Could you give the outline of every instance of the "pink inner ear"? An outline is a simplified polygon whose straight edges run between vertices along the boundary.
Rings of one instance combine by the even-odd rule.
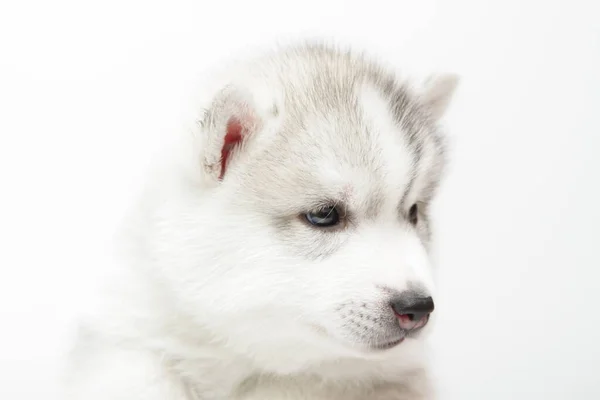
[[[242,139],[243,128],[241,122],[238,120],[233,118],[228,121],[227,127],[227,131],[224,140],[223,146],[221,152],[221,170],[220,174],[219,179],[222,179],[225,173],[228,159],[232,150]]]

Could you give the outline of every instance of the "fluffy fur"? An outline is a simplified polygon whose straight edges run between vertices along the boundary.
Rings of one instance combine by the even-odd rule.
[[[183,135],[175,151],[151,174],[148,186],[125,224],[118,268],[98,302],[83,319],[68,374],[66,398],[74,400],[313,399],[432,399],[433,395],[424,355],[423,341],[432,323],[414,336],[401,330],[389,303],[409,289],[432,296],[433,286],[429,252],[431,235],[427,211],[444,169],[444,141],[437,127],[457,83],[455,75],[436,77],[417,90],[398,80],[390,71],[364,56],[323,46],[291,46],[243,62],[212,78],[205,89],[201,117],[191,135]],[[342,210],[342,224],[329,230],[312,227],[301,218],[302,214],[332,203]],[[225,137],[232,123],[241,125],[241,141],[224,152]],[[410,224],[408,209],[418,204],[418,223]],[[403,343],[387,349],[389,343],[404,337]],[[224,171],[222,155],[229,154]]]

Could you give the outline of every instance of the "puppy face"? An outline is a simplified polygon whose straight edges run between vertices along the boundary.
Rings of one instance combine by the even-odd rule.
[[[163,250],[157,257],[176,297],[185,311],[233,349],[278,372],[300,369],[310,363],[347,356],[364,357],[385,353],[418,339],[431,311],[421,300],[431,297],[433,287],[428,251],[430,235],[428,209],[440,178],[444,162],[442,142],[437,132],[434,104],[449,94],[419,98],[386,76],[374,73],[370,67],[343,62],[336,53],[328,53],[327,60],[311,57],[299,74],[289,70],[282,84],[249,89],[251,101],[220,100],[214,104],[233,104],[214,111],[202,132],[208,139],[219,129],[223,130],[217,155],[212,154],[210,139],[204,145],[205,159],[219,160],[219,181],[209,187],[183,187],[163,215],[163,224],[157,236]],[[277,99],[272,107],[261,107],[257,99]],[[228,146],[233,120],[237,147]]]

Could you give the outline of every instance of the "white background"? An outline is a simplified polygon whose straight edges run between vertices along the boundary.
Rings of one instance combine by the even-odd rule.
[[[434,339],[436,371],[442,399],[480,400],[509,399],[600,399],[600,227],[600,122],[600,6],[594,1],[377,1],[191,1],[2,1],[0,11],[0,399],[52,399],[57,358],[70,318],[95,270],[103,265],[102,254],[151,153],[163,135],[178,129],[191,81],[207,65],[250,44],[267,44],[303,35],[324,36],[366,48],[411,72],[454,70],[464,77],[446,122],[453,140],[452,169],[439,202],[439,325]]]

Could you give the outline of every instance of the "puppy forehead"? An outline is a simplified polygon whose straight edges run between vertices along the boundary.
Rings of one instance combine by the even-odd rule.
[[[325,201],[344,200],[357,212],[374,215],[382,213],[382,207],[397,207],[418,182],[417,175],[425,171],[419,160],[422,156],[422,140],[426,133],[423,129],[410,92],[381,71],[354,64],[350,67],[343,63],[319,64],[319,74],[310,74],[298,82],[289,82],[287,76],[275,90],[283,94],[277,98],[278,123],[267,141],[266,151],[250,159],[246,175],[246,183],[253,193],[263,199],[267,196],[282,204],[281,209],[302,203],[312,204]]]
[[[392,114],[389,102],[373,85],[365,84],[358,87],[358,97],[364,120],[372,133],[372,140],[376,142],[376,146],[372,146],[372,151],[378,152],[373,156],[378,158],[380,167],[383,171],[382,184],[386,189],[386,194],[396,201],[406,189],[410,183],[414,172],[414,156],[405,133]]]
[[[356,87],[354,109],[319,117],[315,116],[307,119],[306,128],[312,138],[313,148],[307,146],[304,150],[312,152],[311,156],[316,158],[316,166],[321,184],[337,192],[341,200],[350,202],[382,206],[387,203],[397,204],[407,186],[410,182],[414,167],[414,160],[407,140],[393,116],[388,102],[377,88],[368,83]]]

